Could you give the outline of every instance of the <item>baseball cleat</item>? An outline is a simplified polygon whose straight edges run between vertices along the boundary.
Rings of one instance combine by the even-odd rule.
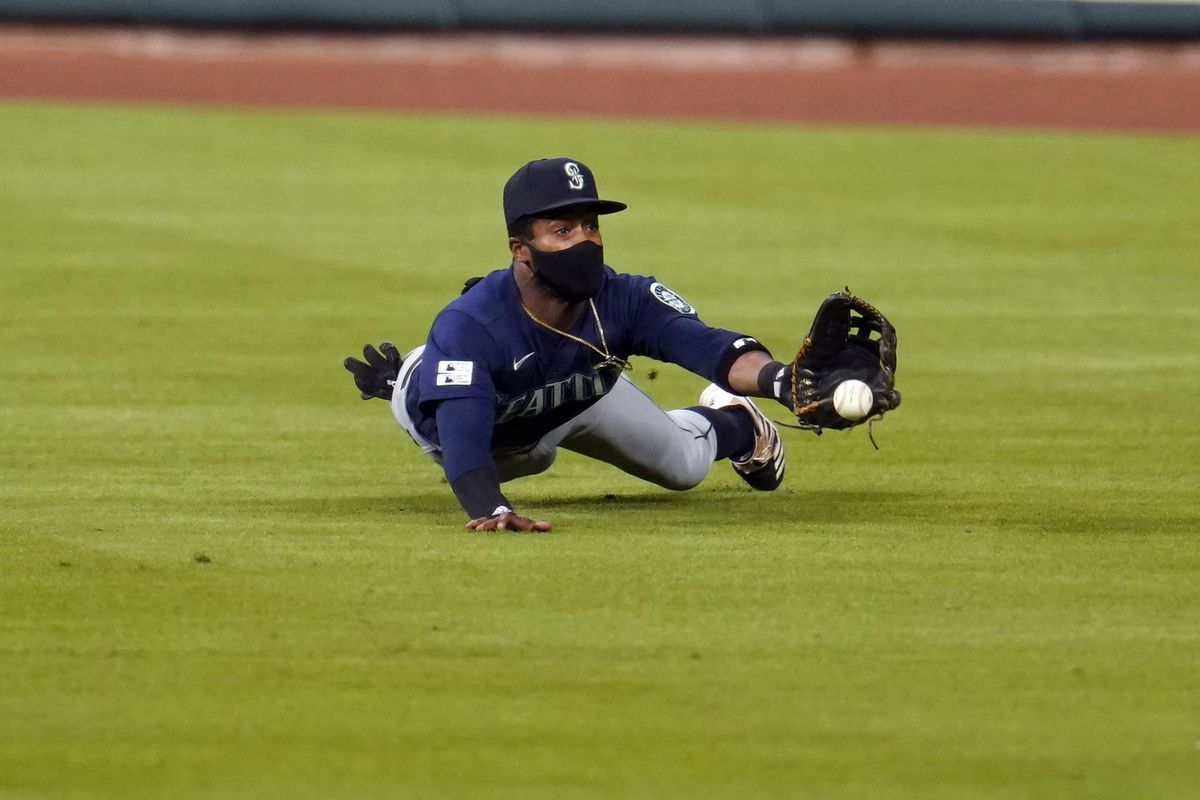
[[[711,383],[701,394],[699,400],[700,405],[710,408],[738,407],[744,409],[751,419],[755,433],[754,446],[746,459],[738,461],[730,459],[734,471],[755,490],[772,491],[780,486],[785,470],[785,458],[783,445],[776,428],[757,408],[749,398],[732,394]]]

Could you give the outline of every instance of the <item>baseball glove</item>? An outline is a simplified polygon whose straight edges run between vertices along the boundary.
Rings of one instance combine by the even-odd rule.
[[[885,316],[875,307],[852,294],[848,288],[827,297],[819,308],[811,327],[794,360],[782,372],[781,398],[795,416],[799,427],[821,433],[823,429],[844,429],[877,419],[900,404],[900,395],[894,388],[897,342],[895,330]],[[873,403],[869,413],[860,419],[850,420],[839,415],[834,407],[833,396],[838,385],[852,378],[868,384],[873,396]]]
[[[363,352],[366,363],[350,356],[343,361],[344,366],[352,375],[363,400],[375,398],[390,401],[402,362],[400,354],[391,342],[383,342],[377,351],[371,344],[364,346]]]

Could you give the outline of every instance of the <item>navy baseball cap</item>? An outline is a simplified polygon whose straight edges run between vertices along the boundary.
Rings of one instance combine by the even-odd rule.
[[[626,203],[599,199],[593,174],[589,168],[577,160],[562,157],[531,161],[519,169],[504,185],[503,201],[506,223],[510,226],[520,217],[536,215],[563,207],[580,206],[600,214],[614,213],[626,209]]]

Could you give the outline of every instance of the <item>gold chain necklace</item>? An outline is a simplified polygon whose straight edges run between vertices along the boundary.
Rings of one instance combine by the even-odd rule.
[[[600,349],[584,339],[550,325],[537,317],[522,303],[522,308],[527,316],[536,324],[547,330],[585,346],[601,356],[603,360],[594,367],[600,369],[611,367],[617,367],[626,371],[632,370],[632,366],[625,360],[610,354],[605,335],[594,301],[589,298],[588,303],[594,319],[601,343]]]

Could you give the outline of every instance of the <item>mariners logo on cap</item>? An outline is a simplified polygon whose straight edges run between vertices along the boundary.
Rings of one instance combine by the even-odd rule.
[[[574,190],[582,190],[585,184],[583,176],[579,165],[574,162],[568,162],[564,165],[564,169],[568,177],[568,186]]]

